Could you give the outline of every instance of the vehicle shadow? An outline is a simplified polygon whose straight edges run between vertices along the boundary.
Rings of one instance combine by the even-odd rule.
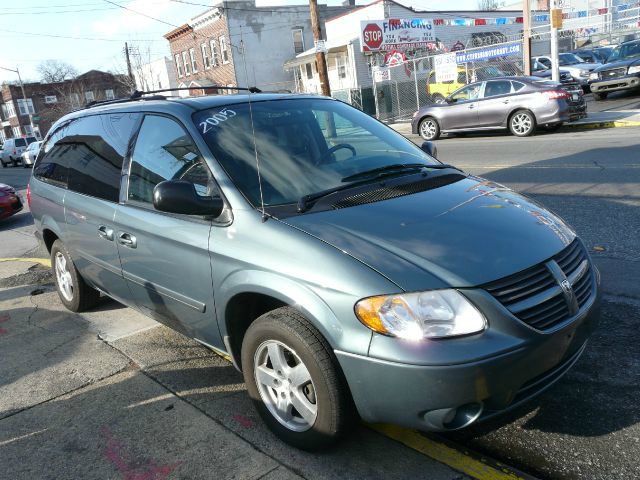
[[[24,210],[16,214],[1,221],[0,222],[0,232],[6,230],[10,230],[29,226],[34,224],[33,218],[30,212]]]

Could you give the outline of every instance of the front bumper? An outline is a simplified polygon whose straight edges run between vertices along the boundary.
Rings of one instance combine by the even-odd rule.
[[[18,193],[7,197],[3,197],[3,201],[0,204],[0,219],[7,218],[17,213],[23,209],[24,205],[21,197]]]
[[[516,332],[517,346],[506,351],[499,350],[504,344],[504,336],[499,334],[492,337],[496,353],[477,360],[458,363],[451,361],[442,365],[425,365],[414,363],[400,363],[336,351],[336,355],[345,375],[360,415],[365,421],[391,423],[421,430],[440,431],[455,430],[504,412],[542,392],[560,378],[577,361],[584,349],[588,338],[599,319],[600,289],[596,289],[590,304],[577,318],[552,333],[530,332],[524,335]],[[467,341],[483,344],[482,336],[489,336],[488,331],[474,339],[468,336]],[[437,349],[456,339],[438,341]],[[486,344],[479,350],[488,350]]]
[[[638,88],[640,88],[640,75],[633,74],[635,75],[628,75],[607,80],[592,81],[590,84],[591,91],[594,93],[600,93],[623,90]]]

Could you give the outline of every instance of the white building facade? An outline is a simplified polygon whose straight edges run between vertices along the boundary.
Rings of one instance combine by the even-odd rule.
[[[141,91],[147,91],[165,89],[169,88],[171,89],[179,87],[176,77],[175,65],[170,57],[166,56],[157,59],[142,65],[138,68],[134,69],[134,76],[136,84],[136,88]]]

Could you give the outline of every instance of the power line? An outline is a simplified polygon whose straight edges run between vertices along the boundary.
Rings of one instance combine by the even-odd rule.
[[[111,1],[112,0],[102,0],[105,1],[105,2],[118,7],[125,10],[132,12],[158,22],[171,26],[174,28],[178,26],[176,25],[146,14],[122,5],[116,3]]]

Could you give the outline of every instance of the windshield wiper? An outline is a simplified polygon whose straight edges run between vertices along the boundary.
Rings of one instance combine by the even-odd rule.
[[[336,192],[354,187],[368,182],[353,182],[347,184],[334,187],[324,190],[310,194],[305,195],[301,197],[298,201],[297,205],[297,209],[298,213],[302,213],[306,211],[309,207],[311,203],[318,199]]]
[[[427,169],[439,169],[452,168],[461,171],[460,169],[454,166],[446,164],[433,164],[433,165],[421,163],[408,163],[406,164],[392,164],[367,170],[342,178],[342,182],[356,180],[365,177],[365,178],[369,177],[378,178],[380,177],[398,173],[403,173]]]

